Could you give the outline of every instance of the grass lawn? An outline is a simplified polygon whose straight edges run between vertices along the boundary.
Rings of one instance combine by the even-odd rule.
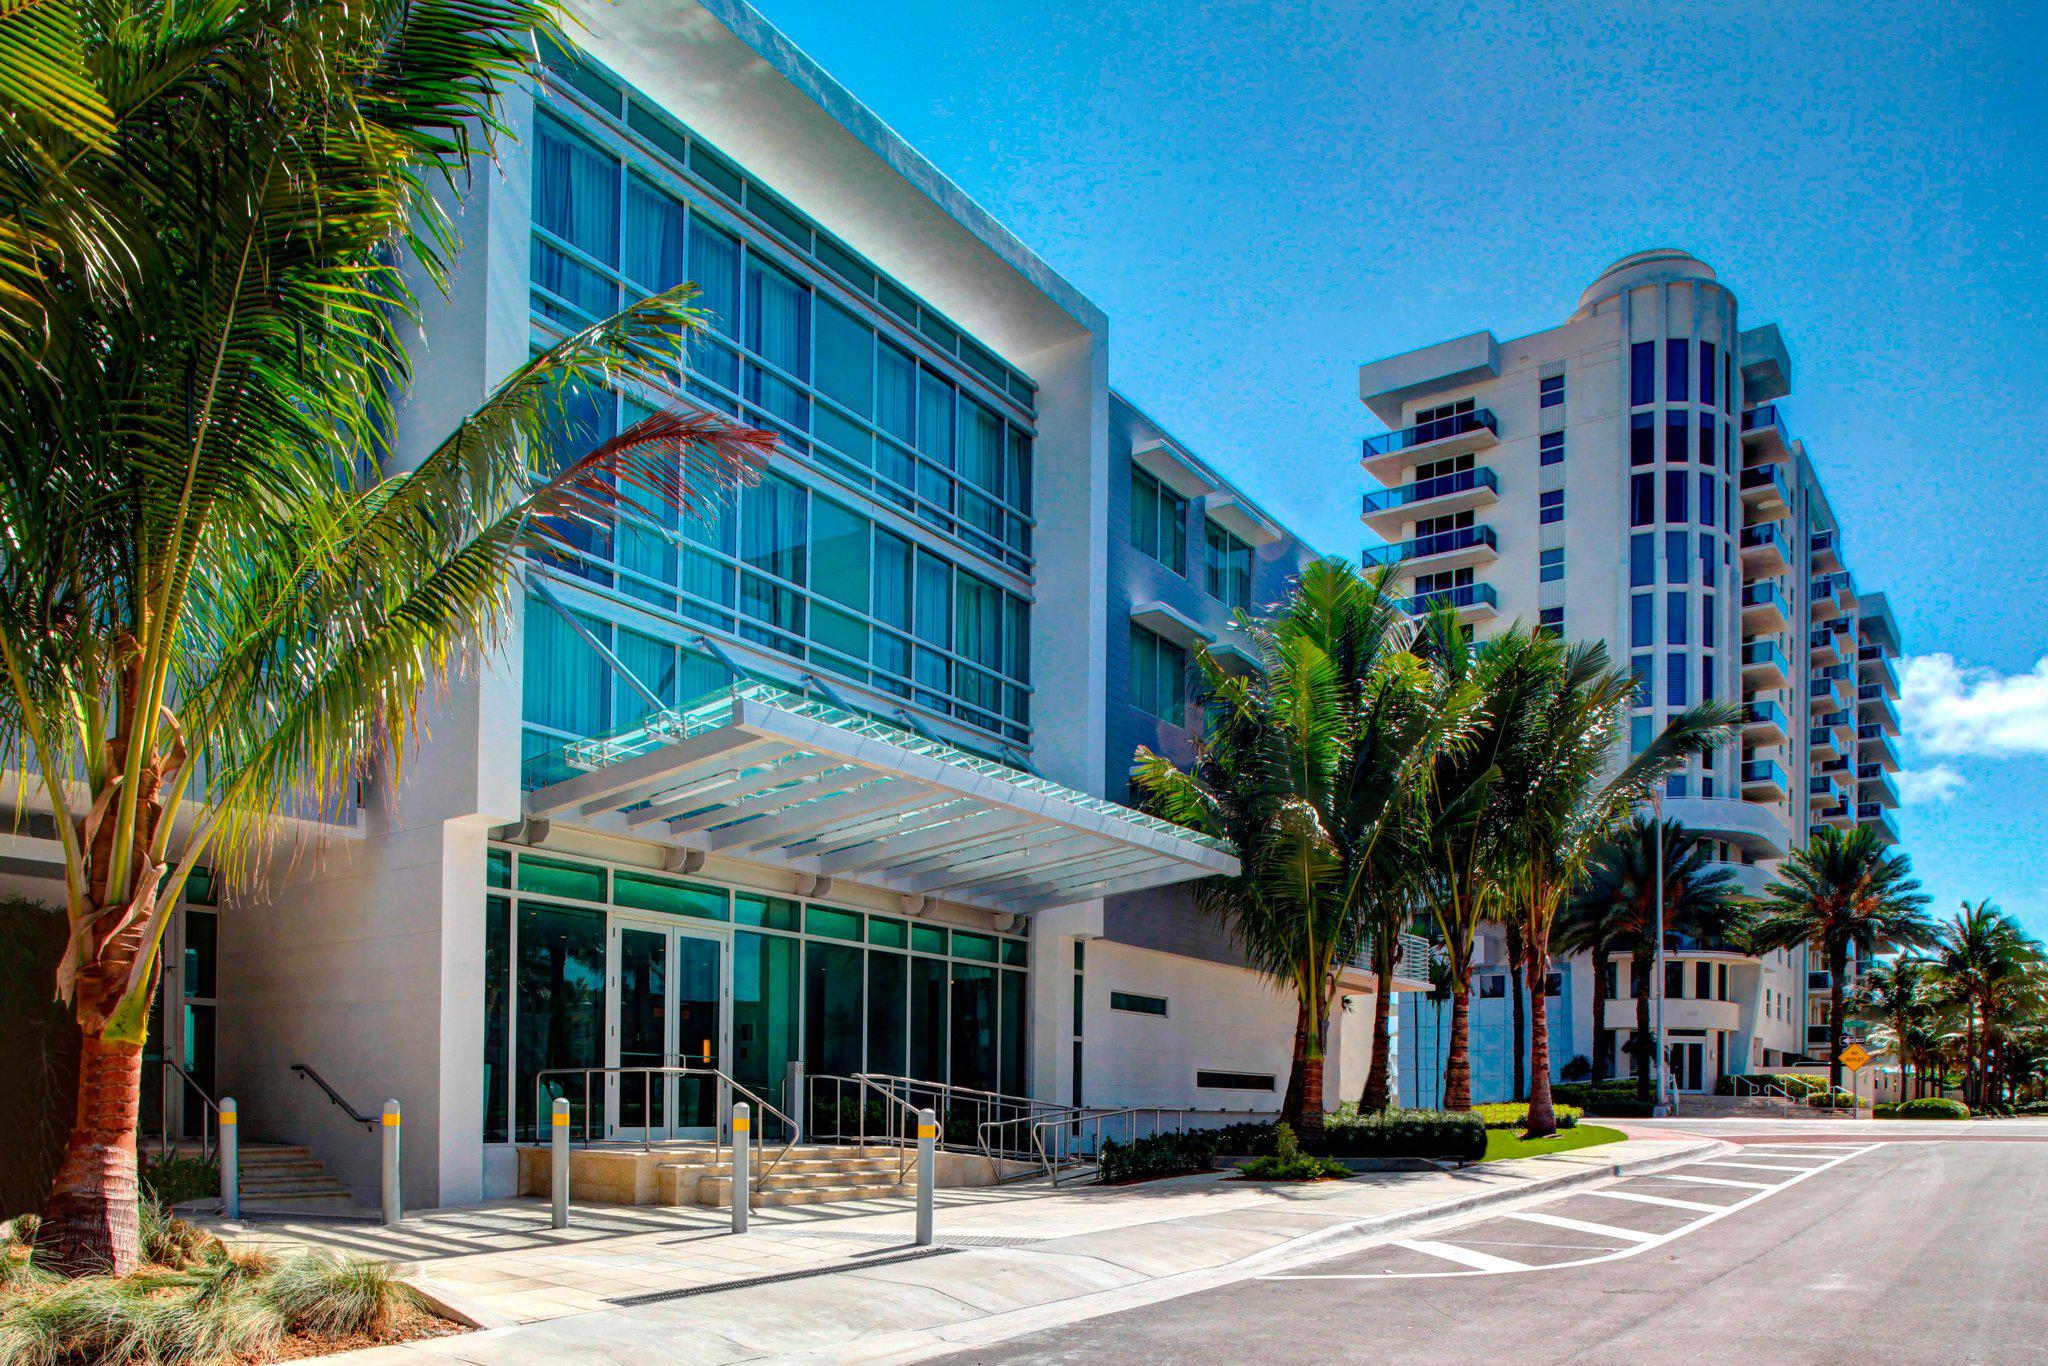
[[[1486,1152],[1481,1161],[1492,1161],[1543,1155],[1600,1145],[1624,1140],[1627,1136],[1618,1130],[1582,1123],[1573,1128],[1562,1130],[1548,1138],[1532,1141],[1522,1139],[1516,1130],[1488,1130]]]

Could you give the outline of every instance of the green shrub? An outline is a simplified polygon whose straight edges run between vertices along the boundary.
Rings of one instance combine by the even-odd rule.
[[[1940,1097],[1926,1097],[1893,1104],[1875,1106],[1874,1116],[1881,1118],[1955,1120],[1968,1120],[1971,1116],[1971,1110],[1961,1101]]]
[[[1499,1102],[1482,1104],[1474,1107],[1473,1113],[1479,1115],[1486,1129],[1527,1129],[1529,1105],[1523,1102]],[[1573,1105],[1553,1102],[1553,1107],[1558,1129],[1575,1128],[1584,1111]]]
[[[217,1163],[195,1156],[173,1156],[156,1160],[144,1159],[139,1165],[138,1174],[143,1193],[167,1209],[190,1200],[220,1195],[220,1173]]]
[[[256,1294],[293,1331],[333,1335],[383,1332],[402,1311],[424,1310],[424,1299],[402,1280],[394,1264],[363,1256],[340,1256],[316,1250],[281,1262],[258,1283]]]
[[[1377,1114],[1360,1115],[1348,1108],[1328,1117],[1319,1137],[1310,1140],[1315,1151],[1325,1156],[1382,1158],[1411,1157],[1471,1161],[1482,1158],[1486,1149],[1485,1125],[1477,1114],[1418,1110],[1391,1110]]]
[[[1568,1104],[1580,1110],[1582,1115],[1600,1117],[1648,1117],[1652,1112],[1654,1103],[1638,1099],[1633,1079],[1608,1079],[1592,1083],[1557,1083],[1551,1088],[1554,1102],[1561,1105]]]
[[[181,1218],[169,1215],[165,1207],[145,1194],[138,1202],[139,1239],[143,1255],[149,1262],[175,1269],[182,1269],[204,1260],[212,1260],[226,1255],[224,1245],[217,1239]]]
[[[1274,1155],[1257,1157],[1242,1165],[1241,1172],[1251,1179],[1274,1181],[1303,1181],[1351,1175],[1351,1169],[1338,1160],[1303,1153],[1291,1126],[1282,1122],[1275,1127],[1274,1139],[1276,1150]]]
[[[1168,1131],[1142,1137],[1127,1143],[1112,1139],[1102,1145],[1098,1165],[1098,1181],[1106,1183],[1153,1179],[1209,1169],[1218,1150],[1215,1131],[1194,1130],[1190,1131]]]
[[[1220,1154],[1260,1156],[1274,1156],[1277,1125],[1271,1121],[1241,1121],[1207,1131],[1216,1139],[1216,1151]]]
[[[2034,1101],[2021,1104],[2014,1108],[2014,1116],[2021,1117],[2048,1116],[2048,1101]]]

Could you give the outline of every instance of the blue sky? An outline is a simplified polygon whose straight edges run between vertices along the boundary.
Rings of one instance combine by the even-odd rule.
[[[1676,244],[1710,262],[1741,298],[1746,324],[1777,321],[1795,357],[1791,428],[1807,441],[1842,520],[1859,587],[1888,590],[1909,652],[1904,842],[1942,915],[1964,897],[1991,896],[2048,936],[2048,864],[2032,843],[2048,825],[2048,624],[2037,603],[2048,527],[2048,329],[2041,324],[2048,229],[2048,105],[2036,65],[2048,41],[2048,6],[1847,6],[1831,4],[1384,6],[1325,0],[1238,3],[940,0],[754,0],[767,16],[1110,314],[1113,382],[1323,550],[1358,554],[1356,440],[1375,425],[1355,397],[1358,363],[1480,327],[1506,338],[1557,324],[1598,269],[1629,250]]]

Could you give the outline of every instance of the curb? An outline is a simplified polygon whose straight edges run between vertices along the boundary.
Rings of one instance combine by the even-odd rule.
[[[1672,1152],[1615,1163],[1604,1163],[1533,1182],[1527,1187],[1486,1191],[1388,1215],[1379,1216],[1308,1233],[1226,1265],[1238,1269],[1329,1256],[1348,1247],[1371,1243],[1410,1227],[1540,1195],[1544,1196],[1594,1183],[1698,1161],[1710,1155],[1736,1150],[1736,1146],[1720,1140],[1706,1140]]]

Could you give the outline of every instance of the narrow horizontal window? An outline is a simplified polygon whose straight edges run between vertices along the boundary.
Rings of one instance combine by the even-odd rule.
[[[1260,1074],[1198,1070],[1195,1084],[1198,1089],[1255,1091],[1271,1092],[1276,1089],[1276,1077],[1272,1074]]]
[[[1168,1015],[1168,999],[1159,997],[1112,990],[1110,994],[1110,1005],[1112,1010],[1163,1017]]]

